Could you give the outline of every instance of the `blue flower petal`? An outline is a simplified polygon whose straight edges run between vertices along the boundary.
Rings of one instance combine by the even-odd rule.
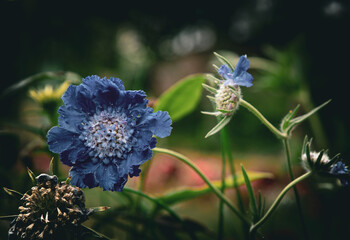
[[[250,87],[254,84],[252,84],[253,79],[252,75],[246,72],[248,70],[250,63],[247,57],[244,55],[245,56],[241,56],[233,72],[232,71],[230,67],[226,65],[222,65],[218,70],[218,73],[226,80],[223,85],[237,86],[241,86]]]
[[[242,74],[242,73],[247,71],[249,67],[250,63],[250,62],[247,57],[248,56],[244,55],[240,57],[238,62],[233,73],[233,77],[236,77]]]
[[[95,174],[96,170],[99,165],[94,163],[90,161],[82,163],[78,164],[77,164],[72,167],[69,172],[69,176],[71,177],[70,183],[73,185],[83,188],[90,187],[88,188],[93,188],[98,186],[98,182],[95,178]]]
[[[152,113],[146,114],[142,120],[140,125],[146,128],[151,130],[155,136],[162,138],[166,137],[170,135],[172,129],[171,124],[172,122],[168,112],[160,111],[155,112],[157,113]]]
[[[67,105],[69,105],[76,109],[76,110],[85,112],[86,113],[92,111],[93,111],[97,108],[92,100],[93,98],[90,92],[82,85],[77,86],[73,85],[72,85],[68,87],[66,91],[62,97],[63,102]]]
[[[253,79],[252,75],[246,72],[242,72],[241,74],[234,79],[235,84],[242,86],[249,87],[250,87],[254,84],[252,84]]]
[[[49,150],[55,153],[60,153],[68,149],[74,142],[77,138],[76,134],[64,128],[58,127],[52,127],[48,132],[47,136],[49,148]]]
[[[73,166],[76,162],[82,162],[86,160],[89,156],[89,152],[88,150],[81,141],[76,141],[78,142],[77,144],[73,144],[71,147],[64,151],[60,153],[60,159],[62,162],[63,163],[69,166]]]
[[[171,131],[171,119],[167,112],[158,112],[154,113],[152,108],[147,107],[146,94],[142,91],[126,91],[120,79],[114,78],[109,79],[96,76],[91,76],[83,79],[82,85],[70,86],[62,97],[64,105],[59,108],[59,127],[52,128],[48,133],[48,144],[51,151],[59,153],[63,163],[72,167],[70,171],[71,183],[79,187],[91,187],[101,186],[104,190],[115,191],[121,191],[129,177],[138,176],[140,172],[139,166],[152,157],[152,149],[156,144],[156,140],[153,135],[164,137],[169,135]]]
[[[219,75],[220,75],[226,79],[228,80],[229,79],[233,79],[233,73],[231,68],[225,64],[221,66],[220,67],[218,70]]]
[[[70,106],[66,105],[62,105],[64,106],[59,107],[58,112],[59,114],[58,123],[61,127],[73,132],[79,132],[81,129],[83,123],[86,119],[86,114],[80,111],[78,111]]]
[[[110,80],[111,81],[120,89],[118,90],[124,91],[125,89],[125,88],[121,79],[113,77],[111,77]]]
[[[133,90],[131,91],[127,91],[124,99],[127,104],[135,105],[137,105],[132,107],[140,107],[144,109],[146,106],[148,102],[147,98],[146,100],[146,95],[144,91],[138,90],[137,91]]]
[[[111,191],[115,191],[116,183],[120,182],[119,170],[118,172],[118,167],[112,164],[108,165],[100,164],[96,170],[95,175],[95,177],[99,183],[100,188],[101,187],[105,190]],[[128,176],[126,175],[125,177],[125,175],[121,177],[123,179]]]

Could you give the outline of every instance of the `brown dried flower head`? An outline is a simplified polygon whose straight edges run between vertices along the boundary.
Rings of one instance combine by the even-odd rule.
[[[71,186],[64,182],[58,183],[57,177],[45,174],[41,174],[36,178],[37,186],[32,187],[30,191],[24,194],[21,200],[23,204],[19,208],[20,213],[16,219],[11,223],[11,227],[9,231],[9,239],[67,239],[61,237],[75,235],[82,222],[87,220],[88,216],[93,212],[93,210],[85,208],[85,200],[83,192],[77,187]]]

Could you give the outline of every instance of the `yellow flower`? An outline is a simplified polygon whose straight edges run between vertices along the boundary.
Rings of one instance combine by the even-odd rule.
[[[54,89],[52,85],[47,85],[42,89],[37,90],[33,90],[33,89],[29,91],[29,95],[32,99],[41,104],[46,102],[55,101],[59,100],[62,96],[70,84],[69,81],[65,81],[56,89]]]

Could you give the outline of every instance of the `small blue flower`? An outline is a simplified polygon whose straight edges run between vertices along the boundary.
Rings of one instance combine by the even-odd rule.
[[[121,79],[115,78],[108,79],[95,76],[90,76],[83,79],[83,83],[77,86],[71,85],[62,97],[64,105],[59,108],[59,125],[50,129],[47,135],[49,148],[52,152],[60,154],[60,158],[63,163],[72,167],[69,174],[73,185],[83,188],[87,187],[91,188],[99,186],[105,190],[114,191],[121,191],[129,177],[138,176],[140,172],[139,166],[152,157],[152,149],[156,144],[156,139],[153,135],[163,138],[169,136],[171,132],[171,120],[168,113],[160,111],[154,113],[152,108],[147,107],[148,100],[145,99],[146,95],[143,91],[126,91]]]
[[[343,186],[348,186],[350,182],[350,173],[347,167],[343,162],[339,161],[340,162],[335,163],[330,170],[330,174],[331,174],[337,177],[340,181]]]
[[[218,69],[218,73],[227,80],[224,83],[224,85],[228,85],[236,87],[239,86],[251,87],[253,85],[252,83],[253,79],[252,75],[247,72],[247,71],[249,67],[250,63],[246,55],[244,55],[240,57],[238,62],[233,72],[229,66],[228,66],[224,64]]]

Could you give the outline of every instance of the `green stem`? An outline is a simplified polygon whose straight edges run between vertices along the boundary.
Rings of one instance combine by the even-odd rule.
[[[225,203],[230,209],[232,211],[244,222],[249,224],[249,221],[242,215],[240,211],[238,211],[234,205],[222,194],[218,188],[213,185],[210,181],[199,169],[192,161],[183,155],[174,151],[166,149],[160,148],[153,148],[153,152],[164,153],[170,155],[177,158],[190,167],[199,175],[202,179],[211,189],[217,196],[217,197]]]
[[[300,219],[302,228],[304,235],[305,239],[308,239],[308,235],[307,233],[306,226],[303,215],[302,210],[300,198],[297,188],[294,185],[293,189],[296,201],[296,203]],[[290,178],[291,181],[295,180],[294,179],[294,175],[292,170],[291,157],[290,149],[289,145],[289,141],[286,137],[286,139],[283,139],[283,142],[286,154],[287,164],[288,171]]]
[[[138,187],[138,191],[141,192],[144,190],[144,185],[148,172],[149,171],[152,160],[151,158],[150,160],[145,163],[142,167],[142,171],[140,177],[140,179]],[[137,208],[139,208],[141,201],[141,195],[137,195],[139,196],[137,197],[134,205],[134,210],[136,211],[140,210]]]
[[[180,222],[182,223],[183,222],[179,215],[166,205],[156,199],[151,197],[144,193],[137,190],[132,189],[128,188],[124,188],[123,191],[135,194],[143,197],[151,201],[161,207],[169,213],[169,214]]]
[[[250,111],[273,133],[278,137],[284,139],[288,138],[287,137],[287,134],[280,131],[276,128],[260,113],[254,106],[242,99],[240,101],[240,105],[241,105]]]
[[[264,223],[277,207],[283,198],[286,193],[292,188],[294,188],[296,184],[302,181],[308,177],[313,173],[310,172],[308,172],[304,174],[291,182],[284,188],[275,200],[271,207],[269,209],[266,213],[258,222],[251,226],[250,231],[251,236],[255,236],[254,235],[259,227]]]
[[[165,204],[155,198],[153,198],[146,194],[140,191],[131,189],[129,188],[124,188],[123,191],[131,193],[136,194],[139,196],[143,197],[151,201],[157,205],[165,210],[182,225],[185,231],[188,232],[189,235],[191,239],[195,240],[196,238],[196,237],[185,224],[184,222],[177,213],[170,208]]]
[[[227,155],[231,173],[233,182],[233,185],[235,189],[238,205],[239,208],[241,212],[242,213],[246,212],[245,211],[239,188],[239,186],[237,183],[237,177],[234,165],[234,162],[232,154],[230,147],[230,143],[229,138],[225,127],[224,129],[223,127],[222,134],[224,138],[225,150]]]
[[[83,226],[83,227],[96,234],[97,235],[101,238],[108,240],[112,240],[112,239],[99,232],[98,232],[95,230],[91,228],[84,225]]]
[[[221,188],[220,190],[222,194],[224,194],[226,186],[226,180],[225,182],[226,176],[226,155],[225,157],[226,144],[225,140],[226,140],[224,136],[225,132],[225,126],[221,131],[221,154],[222,164],[221,183]],[[223,239],[224,223],[224,204],[222,200],[220,200],[219,205],[218,232],[218,240]]]

